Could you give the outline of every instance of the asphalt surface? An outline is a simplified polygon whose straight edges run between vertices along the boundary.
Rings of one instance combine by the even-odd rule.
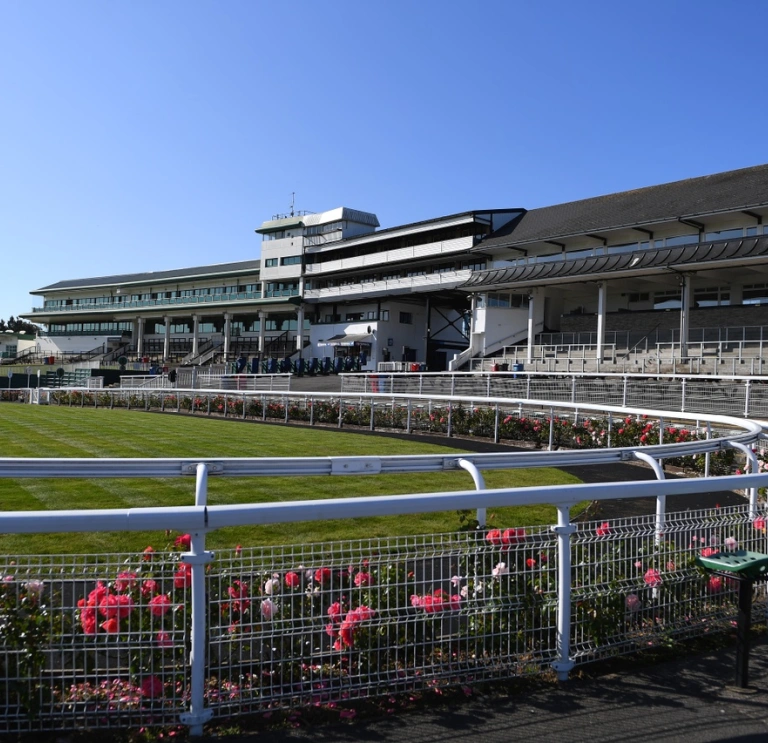
[[[629,740],[658,741],[757,743],[768,742],[768,642],[764,637],[753,645],[750,661],[750,688],[748,693],[731,690],[735,653],[732,647],[649,666],[628,667],[620,672],[584,680],[576,678],[559,684],[555,682],[509,696],[472,696],[460,704],[416,712],[405,712],[380,718],[230,736],[205,738],[220,743],[272,743],[310,740],[325,743],[353,741],[427,743],[454,743],[462,741],[502,742],[518,740],[604,743]]]

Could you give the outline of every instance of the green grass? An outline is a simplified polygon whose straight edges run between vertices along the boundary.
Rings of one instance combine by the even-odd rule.
[[[200,417],[149,414],[136,411],[28,406],[8,403],[0,406],[0,452],[3,457],[254,457],[419,454],[461,452],[460,448],[430,445],[413,438],[383,438],[316,428],[288,427]],[[0,510],[42,510],[192,505],[194,501],[194,477],[157,479],[0,479]],[[460,470],[435,473],[349,477],[310,477],[208,478],[210,505],[269,502],[473,489],[469,474]],[[211,533],[207,543],[212,548],[286,544],[453,531],[460,525],[456,512],[230,528]],[[171,541],[162,531],[147,533],[0,535],[0,550],[6,554],[41,554],[137,551],[149,544],[161,550]],[[487,488],[539,486],[580,482],[576,478],[556,469],[547,468],[485,472]],[[502,508],[489,513],[489,522],[500,527],[555,523],[555,509],[548,506]]]

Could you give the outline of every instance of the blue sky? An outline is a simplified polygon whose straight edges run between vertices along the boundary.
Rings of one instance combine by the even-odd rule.
[[[0,318],[26,314],[42,301],[28,292],[59,280],[235,261],[259,257],[260,241],[254,230],[262,221],[290,209],[293,191],[297,209],[320,211],[343,205],[377,213],[383,228],[475,208],[536,207],[768,162],[766,56],[761,40],[768,25],[768,1],[652,0],[642,3],[558,0],[463,2],[368,1],[152,0],[4,0],[0,7]]]

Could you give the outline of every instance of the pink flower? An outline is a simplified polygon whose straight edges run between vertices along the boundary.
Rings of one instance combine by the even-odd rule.
[[[295,572],[290,571],[285,574],[285,584],[290,588],[298,588],[300,585],[300,579],[299,575]]]
[[[609,522],[604,522],[599,526],[595,530],[597,536],[604,536],[609,535],[611,531]]]
[[[339,715],[341,719],[354,719],[356,716],[356,710],[352,709],[346,710],[340,710]]]
[[[263,618],[267,621],[271,620],[276,610],[276,606],[274,602],[270,599],[266,599],[261,601],[260,609]]]
[[[169,633],[163,631],[159,631],[156,636],[156,641],[159,646],[165,648],[173,646],[173,642]]]
[[[241,545],[237,544],[235,548],[235,555],[239,557],[242,553],[242,549]]]
[[[327,613],[330,619],[334,622],[340,621],[342,610],[341,604],[338,602],[333,602],[328,608]]]
[[[147,546],[143,551],[143,561],[150,561],[152,558],[155,552],[154,548],[151,546]]]
[[[411,605],[416,608],[420,608],[423,604],[423,600],[421,596],[415,594],[410,596],[410,601]]]
[[[174,542],[174,547],[182,548],[189,551],[191,544],[191,534],[184,534],[177,537]]]
[[[730,536],[724,540],[724,545],[727,550],[737,550],[739,545],[737,541],[734,537]]]
[[[721,577],[712,575],[708,580],[707,589],[709,593],[720,593],[723,589],[723,580]]]
[[[630,611],[634,612],[639,610],[641,607],[641,602],[638,596],[635,593],[627,595],[625,602],[626,608]]]
[[[169,596],[165,594],[161,594],[153,597],[148,603],[149,610],[152,615],[160,617],[165,615],[172,607],[172,606]]]
[[[660,573],[657,569],[649,568],[646,572],[644,576],[644,580],[646,584],[651,587],[657,587],[661,585],[662,581]]]
[[[372,582],[372,578],[370,574],[366,572],[358,572],[355,576],[354,581],[355,585],[359,587],[369,586]]]
[[[162,680],[157,676],[151,676],[144,678],[141,684],[141,690],[143,695],[148,698],[155,698],[160,696],[163,694],[164,688]]]
[[[765,531],[766,529],[766,523],[764,517],[759,516],[754,519],[753,523],[753,527],[758,530]]]
[[[509,573],[509,569],[505,562],[499,562],[492,570],[492,575],[496,578]]]
[[[712,556],[718,554],[719,550],[713,547],[707,547],[701,550],[701,556],[706,557]]]
[[[462,599],[461,595],[457,594],[450,595],[449,604],[449,608],[454,611],[460,610],[461,606]]]

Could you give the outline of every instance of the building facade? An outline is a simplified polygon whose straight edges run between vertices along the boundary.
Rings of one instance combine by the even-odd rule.
[[[691,326],[763,325],[763,306],[768,304],[768,165],[764,165],[537,209],[510,208],[469,211],[382,230],[374,213],[342,207],[319,213],[278,214],[255,230],[262,238],[261,259],[184,269],[62,281],[31,292],[43,300],[26,318],[48,328],[40,346],[63,348],[102,344],[130,358],[197,364],[240,358],[353,358],[369,371],[389,362],[425,363],[430,370],[460,368],[469,358],[497,353],[506,346],[527,344],[530,350],[539,332],[592,331],[600,347],[608,330],[626,328],[642,334],[664,326],[678,329],[681,355]]]

